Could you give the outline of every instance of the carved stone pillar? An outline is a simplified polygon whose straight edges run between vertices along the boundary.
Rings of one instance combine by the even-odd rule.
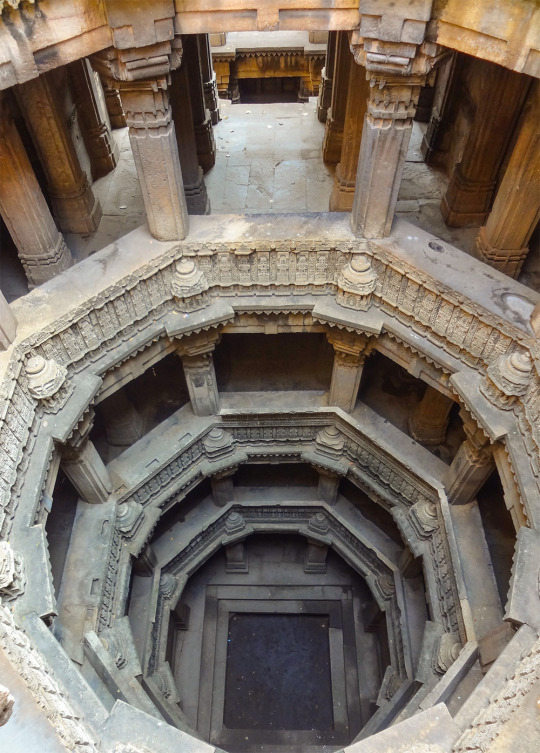
[[[209,38],[209,34],[199,34],[199,41],[200,58],[203,84],[204,100],[206,108],[210,114],[212,125],[216,125],[220,121],[219,102],[216,74],[213,69],[212,58]]]
[[[327,564],[328,546],[326,543],[311,539],[307,539],[307,549],[304,561],[304,571],[307,573],[327,573]]]
[[[100,407],[105,427],[105,433],[108,444],[112,446],[123,447],[129,447],[140,439],[144,433],[144,423],[142,417],[127,396],[124,390],[120,389]]]
[[[219,397],[213,359],[213,351],[220,337],[218,333],[208,333],[203,336],[194,340],[190,338],[179,346],[178,352],[181,357],[193,411],[195,415],[202,416],[215,415],[219,410]]]
[[[118,88],[114,87],[111,82],[102,81],[103,86],[107,110],[111,126],[114,129],[124,128],[127,125],[123,108]]]
[[[329,205],[330,211],[351,211],[353,205],[363,124],[367,108],[367,102],[370,91],[370,87],[366,77],[366,71],[363,66],[353,63],[350,68],[346,110],[343,134],[343,142],[340,161],[337,165],[334,177],[334,183]]]
[[[324,163],[336,164],[340,161],[343,138],[349,78],[349,72],[353,61],[349,45],[348,33],[344,31],[338,31],[335,46],[335,54],[332,83],[331,104],[327,114],[322,150]]]
[[[70,64],[70,74],[74,85],[73,90],[78,112],[80,116],[80,125],[87,151],[90,158],[93,178],[97,179],[109,173],[117,165],[119,158],[119,152],[117,144],[112,134],[104,97],[99,77],[93,70],[87,60],[83,58]]]
[[[440,167],[444,164],[441,158],[444,148],[443,144],[447,130],[448,117],[457,104],[457,100],[462,91],[459,78],[462,67],[462,60],[456,52],[447,56],[438,67],[433,104],[427,128],[422,140],[421,151],[426,164]]]
[[[172,111],[181,166],[187,210],[189,214],[200,215],[208,214],[211,210],[203,175],[203,171],[199,164],[196,148],[196,144],[191,105],[187,67],[184,62],[179,69],[171,73],[171,93]]]
[[[325,64],[321,76],[321,82],[317,104],[317,115],[320,122],[325,123],[327,118],[327,112],[331,105],[332,90],[333,82],[336,44],[338,31],[329,31],[327,44]]]
[[[485,226],[481,227],[476,242],[476,247],[481,259],[492,266],[515,278],[519,273],[528,251],[528,243],[532,233],[540,219],[540,88],[536,80],[531,88],[514,148]]]
[[[507,145],[522,107],[529,83],[528,78],[503,67],[480,61],[478,65],[482,76],[482,96],[473,119],[470,134],[466,142],[461,162],[456,166],[447,190],[441,204],[441,211],[446,224],[453,227],[466,227],[480,224],[487,218]]]
[[[94,445],[88,438],[83,438],[79,443],[65,448],[62,458],[62,468],[81,497],[89,504],[99,504],[107,501],[112,487],[112,483],[108,472]]]
[[[337,474],[319,469],[318,498],[330,505],[334,505],[336,501],[340,480],[340,476]]]
[[[329,399],[329,405],[338,407],[349,413],[353,410],[355,406],[364,363],[370,349],[368,338],[362,336],[339,332],[337,333],[331,332],[327,334],[327,338],[334,348],[335,352]]]
[[[188,67],[188,75],[192,113],[195,132],[196,146],[199,163],[205,173],[215,165],[216,149],[210,113],[207,109],[205,103],[199,44],[199,35],[183,35],[184,59]]]
[[[418,442],[425,445],[439,445],[445,441],[450,411],[454,404],[453,400],[431,386],[427,386],[424,396],[408,420],[409,434]]]
[[[464,428],[467,438],[461,445],[448,470],[445,481],[446,492],[450,502],[454,504],[467,504],[471,501],[488,478],[494,467],[494,460],[489,441],[468,415],[463,410],[460,414],[464,422]]]
[[[9,104],[3,92],[0,101],[0,213],[18,250],[19,257],[31,286],[35,286],[47,281],[67,269],[74,263],[62,236],[57,229],[39,185],[10,112]]]
[[[234,500],[234,488],[232,475],[235,472],[228,469],[223,474],[217,473],[210,478],[214,502],[217,507],[224,507]]]
[[[63,103],[60,96],[66,84],[61,71],[54,70],[24,83],[15,88],[17,98],[40,159],[48,184],[48,191],[55,217],[62,231],[83,234],[94,232],[98,227],[101,216],[101,208],[88,183],[87,177],[81,167],[70,133]]]
[[[7,301],[3,294],[0,291],[0,350],[6,350],[13,341],[16,335],[17,325],[17,321],[11,310]]]

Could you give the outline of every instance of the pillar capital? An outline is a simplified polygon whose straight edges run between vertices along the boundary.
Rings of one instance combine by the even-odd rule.
[[[330,330],[326,336],[328,341],[333,347],[337,356],[344,357],[349,357],[349,360],[356,360],[355,366],[368,355],[372,346],[371,338],[366,335],[339,330]]]
[[[177,349],[178,354],[182,357],[193,357],[212,353],[221,338],[221,333],[215,329],[202,332],[196,335],[192,335],[187,338],[182,338],[179,343]]]

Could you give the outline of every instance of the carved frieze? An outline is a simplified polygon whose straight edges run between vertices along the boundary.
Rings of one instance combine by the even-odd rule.
[[[177,264],[171,280],[171,290],[181,310],[188,311],[196,310],[204,307],[208,304],[209,300],[206,294],[209,285],[203,273],[191,258],[186,257],[182,257]]]
[[[480,385],[480,390],[493,404],[502,409],[510,409],[517,399],[525,394],[532,375],[533,363],[529,352],[514,352],[509,355],[501,356],[488,367],[486,374]]]
[[[24,591],[26,583],[26,576],[24,564],[22,556],[13,550],[8,541],[0,541],[0,595],[4,601],[10,601],[21,595]]]
[[[364,254],[353,254],[348,264],[343,267],[337,278],[337,285],[338,289],[336,299],[339,304],[345,307],[363,311],[368,310],[371,300],[371,295],[375,288],[377,278],[375,273],[372,268],[370,258]]]

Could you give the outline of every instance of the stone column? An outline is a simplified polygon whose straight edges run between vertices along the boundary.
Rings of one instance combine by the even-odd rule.
[[[334,348],[335,352],[329,399],[329,405],[338,407],[349,413],[353,411],[355,406],[364,363],[370,349],[368,338],[362,336],[339,332],[337,333],[331,332],[327,334],[327,338]]]
[[[0,213],[18,250],[18,254],[29,282],[32,287],[43,283],[69,268],[74,262],[62,236],[58,231],[36,178],[11,114],[5,94],[1,95],[0,103]]]
[[[409,435],[422,445],[439,445],[445,441],[450,411],[454,404],[453,400],[434,388],[428,385],[422,399],[408,420]]]
[[[105,429],[106,438],[109,445],[120,447],[129,447],[139,440],[144,434],[144,423],[142,417],[125,393],[124,389],[119,389],[113,396],[100,406]]]
[[[117,129],[126,127],[126,120],[118,88],[114,87],[111,82],[102,81],[105,98],[105,101],[110,122],[112,128]]]
[[[427,128],[422,140],[421,151],[426,164],[442,167],[443,163],[440,152],[443,151],[443,144],[451,114],[457,104],[457,100],[462,91],[459,77],[463,60],[457,52],[447,56],[438,67],[433,105]]]
[[[353,61],[349,45],[348,33],[340,30],[337,34],[333,72],[331,102],[327,115],[322,149],[324,162],[336,164],[340,161],[343,138],[343,131],[345,118],[350,67]]]
[[[200,58],[203,84],[204,100],[206,108],[210,114],[212,125],[216,125],[220,121],[219,104],[216,75],[213,69],[212,58],[210,43],[208,34],[198,34],[199,42]]]
[[[481,227],[476,242],[476,247],[481,259],[492,266],[513,277],[517,277],[528,251],[528,243],[532,233],[540,219],[540,90],[537,80],[532,86],[525,108],[517,139],[493,205],[485,226]]]
[[[73,92],[78,112],[80,116],[79,121],[86,148],[90,159],[93,179],[97,179],[111,172],[117,164],[119,159],[119,151],[116,141],[112,135],[102,87],[97,74],[92,69],[88,60],[83,58],[70,64],[70,74],[74,85]]]
[[[424,79],[420,76],[389,76],[386,80],[372,75],[367,112],[364,120],[351,222],[355,235],[370,238],[386,237],[390,233],[406,155],[411,133],[415,108]]]
[[[219,397],[213,359],[213,351],[220,337],[218,333],[207,332],[204,337],[194,339],[190,338],[186,343],[179,346],[178,352],[182,360],[186,381],[194,414],[200,416],[215,415],[219,410]]]
[[[193,120],[195,132],[196,146],[199,163],[205,173],[214,166],[216,149],[210,113],[206,108],[205,104],[201,66],[198,35],[183,35],[184,59],[188,67],[188,76]]]
[[[322,72],[320,89],[317,104],[317,115],[320,122],[325,123],[327,118],[327,113],[331,105],[332,90],[335,58],[336,42],[338,32],[334,31],[328,31],[328,37],[325,64]]]
[[[334,505],[336,501],[339,486],[341,478],[337,473],[333,473],[328,470],[323,470],[319,468],[318,498],[330,505]]]
[[[89,504],[103,503],[107,501],[112,487],[112,483],[108,472],[94,445],[89,439],[85,438],[75,446],[66,447],[62,457],[62,468],[81,497]]]
[[[351,211],[353,205],[363,124],[367,108],[370,87],[366,77],[366,71],[364,67],[352,62],[350,69],[341,158],[336,168],[332,193],[330,199],[329,211]]]
[[[54,216],[63,232],[87,234],[96,231],[101,217],[101,208],[88,183],[87,177],[82,169],[72,140],[64,105],[61,96],[67,81],[61,79],[62,72],[55,70],[23,83],[15,88],[16,95],[45,173]]]
[[[489,441],[484,434],[463,410],[460,414],[464,423],[464,428],[467,438],[461,445],[448,470],[445,481],[446,492],[450,502],[454,504],[468,504],[475,496],[490,475],[494,468],[494,460]]]
[[[478,61],[483,84],[481,101],[478,105],[472,122],[470,134],[465,145],[461,162],[456,166],[447,190],[441,204],[441,211],[446,224],[453,227],[467,227],[481,224],[486,218],[489,211],[507,146],[520,113],[529,84],[527,77],[491,63]]]
[[[179,69],[171,73],[171,91],[172,113],[180,159],[186,204],[188,213],[195,215],[210,214],[210,204],[203,176],[203,171],[199,164],[196,148],[195,132],[193,124],[187,67],[184,62]]]
[[[236,469],[232,470],[228,468],[222,473],[217,473],[210,478],[214,502],[217,507],[224,507],[228,504],[234,501],[234,492],[233,475]]]
[[[3,294],[0,291],[0,350],[6,350],[16,337],[17,321],[11,310],[7,301]]]

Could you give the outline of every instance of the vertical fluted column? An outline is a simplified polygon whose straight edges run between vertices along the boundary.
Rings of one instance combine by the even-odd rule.
[[[89,185],[87,177],[80,164],[71,136],[61,97],[66,84],[61,71],[55,70],[23,83],[14,89],[45,174],[54,215],[62,232],[81,233],[90,233],[97,229],[101,216],[101,208]]]
[[[485,226],[481,227],[476,242],[476,247],[481,259],[487,263],[513,277],[517,277],[528,251],[528,243],[532,233],[540,219],[540,88],[536,80],[529,93],[517,139],[493,205]]]
[[[336,42],[338,32],[334,31],[329,31],[327,45],[325,63],[321,76],[321,82],[317,104],[317,115],[320,122],[325,123],[327,118],[327,114],[331,104],[334,70]]]
[[[183,39],[184,59],[188,69],[188,77],[197,153],[200,164],[205,174],[215,163],[215,157],[216,149],[210,113],[207,109],[205,104],[199,45],[199,35],[184,35]]]
[[[12,312],[6,299],[0,291],[0,350],[6,350],[13,341],[16,335],[17,325],[17,320]]]
[[[349,73],[353,60],[349,45],[348,33],[340,30],[337,34],[332,84],[331,103],[327,114],[323,144],[323,160],[328,163],[335,164],[340,161],[343,138],[343,131],[345,119],[349,77]]]
[[[182,361],[186,381],[193,411],[195,415],[202,416],[215,415],[219,410],[219,396],[213,360],[213,352],[220,337],[218,333],[208,333],[200,338],[191,338],[179,346],[178,351]]]
[[[181,166],[185,197],[188,214],[202,215],[210,213],[210,205],[204,180],[203,172],[198,160],[190,97],[187,66],[183,63],[180,68],[171,74],[171,91],[172,111]]]
[[[71,64],[70,73],[74,85],[73,89],[75,100],[80,117],[80,125],[87,151],[90,159],[93,179],[97,179],[109,173],[118,164],[119,152],[115,139],[112,135],[101,84],[97,75],[92,69],[88,61],[84,58]]]
[[[446,224],[453,227],[463,227],[481,224],[489,211],[505,152],[523,105],[529,84],[529,78],[504,68],[482,61],[478,61],[482,83],[482,96],[476,110],[461,161],[455,168],[445,196],[441,204],[441,211]]]
[[[199,39],[200,59],[203,84],[204,99],[206,108],[210,114],[212,125],[216,125],[220,121],[219,104],[216,73],[213,69],[211,50],[209,38],[209,34],[199,34]]]
[[[428,385],[422,399],[409,418],[408,422],[409,434],[418,442],[425,445],[438,445],[445,442],[451,408],[454,406],[454,401],[436,389]]]
[[[19,257],[31,286],[40,285],[73,265],[73,260],[61,234],[59,233],[40,188],[11,114],[9,104],[4,93],[0,99],[0,212],[4,221],[17,248]]]
[[[366,71],[364,67],[353,62],[350,67],[348,91],[340,162],[336,166],[333,188],[330,200],[330,211],[351,211],[353,205],[360,148],[364,118],[366,113],[370,87],[366,77]]]
[[[368,338],[362,336],[331,332],[327,334],[327,339],[332,345],[335,351],[329,398],[329,405],[336,406],[349,413],[355,408],[364,362],[370,351],[370,344]]]

